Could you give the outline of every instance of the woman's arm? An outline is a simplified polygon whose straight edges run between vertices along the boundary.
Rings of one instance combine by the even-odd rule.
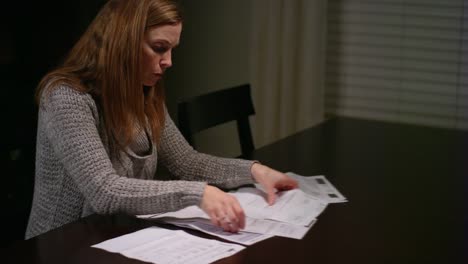
[[[244,160],[220,158],[200,153],[194,150],[185,140],[167,113],[166,115],[166,125],[162,137],[160,146],[158,149],[163,163],[173,174],[182,179],[200,181],[198,180],[207,181],[209,184],[225,188],[231,188],[246,184],[251,184],[255,181],[261,184],[265,188],[268,203],[273,205],[276,195],[276,190],[287,190],[297,187],[297,182],[286,175],[256,162]],[[210,216],[211,222],[227,231],[235,232],[245,227],[245,217],[244,212],[236,198],[224,192],[213,186],[206,185],[200,207]]]
[[[180,179],[195,181],[205,181],[209,184],[224,188],[234,188],[243,185],[254,183],[251,173],[251,168],[255,161],[243,160],[239,159],[221,158],[197,152],[188,144],[166,111],[166,123],[158,150],[161,161],[169,170],[173,174]]]
[[[71,176],[75,185],[97,213],[107,214],[121,211],[132,214],[142,214],[176,210],[187,206],[200,204],[206,183],[200,182],[178,181],[159,181],[131,179],[117,175],[107,154],[98,131],[98,118],[95,103],[89,95],[81,93],[67,87],[59,87],[41,100],[40,112],[46,135],[53,149],[55,155],[63,166],[67,174]]]

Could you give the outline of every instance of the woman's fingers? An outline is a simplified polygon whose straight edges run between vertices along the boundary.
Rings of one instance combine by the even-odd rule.
[[[271,205],[275,202],[276,198],[276,190],[280,191],[289,190],[293,189],[298,187],[298,182],[285,174],[260,164],[256,163],[252,165],[251,170],[252,175],[255,181],[261,184],[264,189],[266,193],[266,198],[267,202]]]
[[[211,221],[213,224],[222,228],[226,231],[231,232],[238,232],[241,227],[239,226],[240,222],[239,218],[234,211],[227,206],[219,210],[216,214],[212,215],[210,215]]]
[[[226,231],[231,232],[238,232],[239,229],[236,220],[228,216],[225,216],[221,223],[222,224],[222,228]]]
[[[210,217],[211,221],[213,224],[222,228],[226,231],[233,232],[238,232],[240,229],[245,227],[245,217],[244,212],[240,205],[235,197],[225,193],[217,188],[211,186],[207,186],[202,200],[201,207]]]
[[[232,209],[235,215],[236,215],[236,219],[238,224],[238,227],[241,229],[245,228],[245,215],[244,211],[238,201],[235,197],[231,197],[234,199],[234,203]]]
[[[291,178],[288,176],[284,174],[284,177],[286,178],[281,179],[277,185],[278,185],[278,189],[285,190],[289,190],[293,189],[298,188],[298,183],[295,179]]]
[[[276,199],[276,192],[274,188],[268,188],[267,191],[267,202],[269,205],[273,205]]]
[[[235,198],[231,196],[227,201],[226,207],[224,208],[225,214],[222,224],[223,229],[230,232],[238,232],[241,227],[240,224],[245,224],[244,223],[244,219],[243,211]],[[241,219],[242,219],[242,223],[241,223]]]

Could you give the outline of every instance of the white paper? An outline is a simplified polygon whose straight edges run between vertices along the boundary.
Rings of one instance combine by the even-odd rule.
[[[277,198],[275,202],[272,206],[268,205],[265,199],[265,193],[258,188],[242,188],[230,194],[236,197],[244,210],[246,217],[246,225],[244,229],[236,235],[221,230],[221,228],[211,225],[207,214],[197,206],[190,206],[180,210],[173,212],[149,215],[141,215],[137,217],[148,219],[155,219],[162,222],[199,230],[206,233],[234,242],[246,245],[250,245],[267,238],[267,237],[244,236],[244,232],[287,237],[291,238],[300,239],[306,234],[316,221],[316,219],[323,211],[326,207],[328,203],[347,202],[346,198],[322,175],[306,177],[291,173],[286,173],[299,182],[299,189],[282,192],[277,193]]]
[[[175,225],[192,229],[198,230],[205,233],[222,238],[226,240],[245,245],[251,245],[269,238],[274,236],[266,233],[252,232],[246,232],[244,229],[236,233],[233,233],[225,231],[220,227],[214,225],[209,221],[205,221],[202,219],[194,219],[178,220],[174,219],[172,220],[166,220],[163,222]]]
[[[298,239],[302,239],[311,227],[315,224],[316,220],[312,221],[311,225],[305,226],[297,225],[286,223],[269,220],[263,219],[257,219],[246,217],[246,228],[243,230],[246,231],[255,233],[268,234],[278,236],[291,238]]]
[[[286,174],[298,181],[300,190],[301,189],[307,194],[329,203],[340,203],[347,202],[347,200],[323,175],[313,176],[303,176],[290,172]]]
[[[299,189],[292,190],[279,193],[274,204],[270,206],[266,201],[262,191],[252,187],[248,187],[229,193],[237,198],[247,217],[258,219],[267,219],[274,220],[297,225],[307,226],[311,224],[315,219],[326,207],[327,203],[316,198],[307,195]],[[198,206],[190,206],[177,211],[160,214],[148,215],[140,215],[139,218],[152,219],[162,219],[166,218],[187,219],[194,218],[209,219],[208,215],[203,212]]]
[[[158,219],[167,218],[186,219],[193,218],[210,219],[209,217],[200,207],[193,205],[194,206],[189,206],[184,208],[177,211],[170,212],[157,214],[140,215],[136,216],[139,218],[148,219]]]
[[[234,233],[225,232],[219,227],[212,225],[209,220],[200,218],[192,218],[184,219],[163,217],[165,218],[151,218],[160,222],[179,226],[197,230],[209,234],[234,242],[245,245],[251,245],[258,242],[273,236],[279,236],[297,239],[301,239],[315,223],[317,220],[313,220],[311,224],[307,226],[297,225],[281,222],[271,220],[250,218],[251,217],[246,217],[246,221],[245,228],[238,233]],[[259,235],[258,237],[249,235],[245,237],[241,234],[246,234],[252,233]]]
[[[169,230],[157,227],[152,227],[102,242],[91,247],[103,249],[110,252],[119,253],[127,257],[140,260],[146,262],[162,264],[170,263],[173,264],[193,264],[210,263],[215,261],[232,255],[245,248],[241,245],[226,243],[215,240],[200,238],[186,233],[182,231]]]
[[[238,200],[245,212],[245,215],[252,218],[261,219],[267,219],[274,220],[297,225],[307,226],[326,208],[327,203],[316,198],[306,195],[302,190],[298,189],[291,190],[278,193],[274,205],[269,205],[266,201],[263,192],[255,188],[248,187],[246,188],[242,188],[232,193]]]

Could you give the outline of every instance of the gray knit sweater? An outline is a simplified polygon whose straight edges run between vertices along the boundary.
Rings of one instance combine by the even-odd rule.
[[[249,171],[253,161],[219,158],[196,152],[186,142],[166,112],[166,122],[159,146],[155,146],[144,129],[140,129],[138,137],[126,150],[118,153],[110,153],[101,117],[95,102],[89,94],[77,92],[71,88],[63,86],[55,89],[47,95],[43,95],[39,109],[35,181],[33,203],[25,238],[33,237],[93,213],[110,214],[121,212],[132,214],[147,214],[177,210],[187,206],[200,204],[205,185],[210,184],[226,188],[231,188],[254,182]],[[158,160],[171,172],[175,180],[165,181],[154,179]]]

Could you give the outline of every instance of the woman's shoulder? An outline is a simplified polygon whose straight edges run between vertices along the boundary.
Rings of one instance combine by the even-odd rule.
[[[49,87],[43,90],[40,96],[40,108],[62,108],[77,107],[82,106],[87,107],[96,108],[96,104],[94,100],[90,94],[82,91],[68,84],[58,84],[53,87]]]

